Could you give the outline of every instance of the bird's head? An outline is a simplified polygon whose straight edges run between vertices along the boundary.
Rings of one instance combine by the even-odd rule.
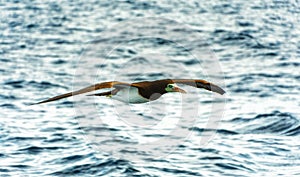
[[[175,92],[186,93],[186,91],[180,88],[175,84],[168,84],[165,89],[167,92]]]

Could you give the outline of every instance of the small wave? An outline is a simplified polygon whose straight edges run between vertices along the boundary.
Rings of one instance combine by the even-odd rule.
[[[5,140],[8,141],[21,141],[32,140],[30,141],[35,140],[42,140],[46,138],[40,137],[24,137],[16,136],[14,137],[9,137]]]
[[[186,175],[199,176],[203,176],[200,173],[191,171],[178,169],[167,168],[161,167],[148,167],[150,168],[161,171],[169,173],[173,175],[176,174],[177,176]]]
[[[203,128],[193,127],[188,129],[194,131],[201,133],[206,132],[215,132],[225,135],[235,135],[240,133],[236,133],[238,132],[222,129],[211,129]]]
[[[0,106],[1,107],[12,109],[15,109],[16,111],[17,108],[14,104],[6,103],[2,104]]]
[[[28,165],[20,164],[14,164],[16,165],[11,165],[8,167],[19,168],[29,168],[32,166]]]
[[[54,61],[53,60],[52,64],[59,65],[67,63],[67,61],[65,60],[59,59]]]
[[[200,61],[196,59],[189,59],[191,60],[187,60],[183,61],[184,64],[188,66],[191,65],[195,65],[200,63]]]
[[[237,124],[239,124],[237,130],[237,132],[243,133],[264,134],[278,134],[291,136],[298,135],[300,132],[300,123],[298,119],[292,115],[288,113],[283,113],[279,111],[275,111],[271,113],[261,114],[259,114],[252,118],[244,118],[240,117],[230,120],[230,122]]]
[[[55,150],[59,149],[63,149],[65,147],[59,147],[55,146],[49,147],[51,146],[47,147],[32,146],[28,146],[28,147],[20,149],[18,150],[21,151],[25,151],[29,154],[35,154],[45,151]]]
[[[249,172],[253,171],[252,169],[248,168],[243,165],[239,164],[227,163],[216,163],[215,165],[224,169],[229,170],[238,170],[251,171]]]
[[[66,164],[80,161],[81,160],[89,157],[93,155],[90,153],[91,154],[83,155],[79,155],[75,154],[77,155],[71,155],[66,157],[60,158],[62,159],[55,160],[55,163]]]
[[[8,85],[13,87],[14,88],[23,88],[23,82],[24,84],[25,80],[16,80],[14,81],[8,81],[4,82],[4,85]]]
[[[54,87],[58,87],[62,88],[67,89],[67,87],[57,84],[51,83],[52,82],[43,81],[39,82],[35,81],[28,81],[30,82],[25,83],[34,87],[46,89]]]
[[[101,126],[103,127],[97,127],[89,126],[87,127],[80,127],[85,131],[90,131],[101,132],[105,131],[110,132],[115,132],[120,131],[119,129],[110,127],[105,127]]]
[[[276,63],[276,67],[299,67],[300,65],[300,63],[298,62],[282,62],[277,64]]]
[[[10,80],[12,81],[8,81],[4,82],[4,85],[10,86],[14,88],[23,88],[29,85],[29,86],[38,87],[36,88],[41,88],[45,89],[55,87],[68,88],[61,85],[55,84],[45,81],[38,82],[33,80],[29,81],[23,80]]]
[[[221,29],[217,29],[213,32],[214,34],[215,35],[219,37],[219,38],[217,42],[220,44],[225,45],[244,45],[250,47],[257,46],[257,43],[255,39],[251,34],[251,33],[247,31],[237,32],[229,31]]]
[[[131,167],[128,161],[120,159],[107,159],[107,160],[99,162],[93,163],[89,163],[77,165],[73,165],[70,167],[65,168],[61,170],[54,172],[51,174],[49,175],[84,175],[84,176],[89,174],[94,175],[106,175],[113,171],[114,170],[122,168],[126,168]],[[131,170],[128,171],[138,171],[133,169]]]

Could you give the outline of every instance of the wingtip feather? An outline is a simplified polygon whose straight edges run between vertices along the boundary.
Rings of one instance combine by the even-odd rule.
[[[214,85],[211,84],[210,87],[211,87],[211,91],[218,93],[221,95],[224,95],[226,93],[221,87]]]

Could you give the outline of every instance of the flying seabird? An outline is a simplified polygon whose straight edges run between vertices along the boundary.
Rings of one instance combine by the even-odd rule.
[[[105,92],[88,95],[91,96],[105,96],[122,102],[135,104],[136,103],[143,103],[155,100],[161,97],[164,93],[175,92],[185,93],[187,92],[177,86],[177,84],[183,84],[191,86],[198,88],[202,88],[222,95],[226,92],[221,88],[214,84],[204,80],[182,79],[163,79],[165,80],[146,81],[140,82],[130,83],[115,81],[106,82],[98,83],[82,89],[64,94],[59,95],[33,104],[38,104],[50,102],[77,95],[97,90],[109,88],[113,88],[112,90]]]

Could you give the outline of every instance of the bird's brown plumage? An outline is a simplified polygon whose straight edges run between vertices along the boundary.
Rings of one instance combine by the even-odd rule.
[[[171,80],[175,83],[184,84],[199,88],[201,88],[214,92],[218,93],[222,95],[226,92],[220,87],[214,84],[204,80],[200,80],[186,79],[173,79],[175,80]]]
[[[94,85],[89,86],[85,88],[72,92],[71,92],[64,94],[56,96],[40,102],[34,104],[48,103],[46,102],[49,102],[54,101],[65,98],[72,96],[73,96],[89,92],[101,89],[108,88],[116,87],[120,86],[121,87],[122,85],[126,86],[130,86],[130,84],[122,82],[114,81],[110,81],[112,82],[108,82],[98,83]]]
[[[166,88],[168,84],[175,84],[173,83],[183,84],[191,86],[198,88],[203,88],[207,90],[215,92],[221,94],[222,96],[225,92],[222,88],[216,85],[204,80],[182,79],[163,79],[165,80],[148,81],[138,82],[130,84],[128,83],[115,81],[99,83],[79,90],[56,96],[40,102],[34,104],[37,104],[45,103],[49,102],[54,101],[72,96],[73,96],[101,89],[108,88],[116,88],[111,91],[102,93],[94,94],[92,95],[99,96],[103,96],[111,94],[115,94],[120,90],[124,88],[133,87],[139,88],[138,89],[139,93],[141,96],[150,100],[155,100],[159,98],[159,97],[168,92],[164,89]]]

